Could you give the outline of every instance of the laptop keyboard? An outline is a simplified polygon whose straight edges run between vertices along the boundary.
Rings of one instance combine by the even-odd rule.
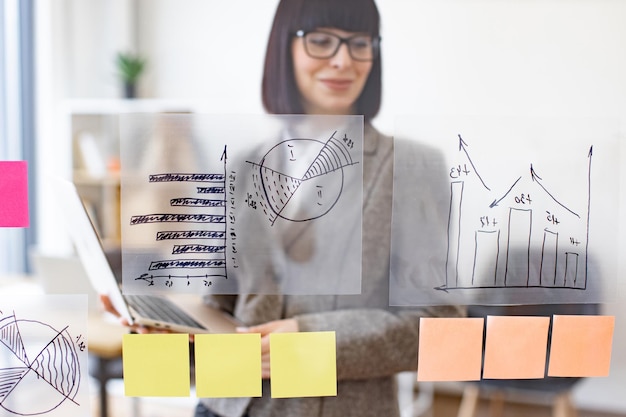
[[[127,302],[129,302],[139,315],[158,321],[184,325],[189,327],[200,328],[205,328],[169,300],[162,297],[157,297],[146,295],[125,295]]]

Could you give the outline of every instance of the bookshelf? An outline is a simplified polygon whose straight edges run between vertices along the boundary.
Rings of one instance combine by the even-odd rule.
[[[146,99],[124,100],[115,99],[107,100],[68,100],[64,105],[68,132],[66,134],[71,140],[71,179],[76,185],[105,248],[113,248],[121,246],[120,217],[120,202],[121,181],[119,119],[120,114],[139,113],[156,113],[199,112],[206,111],[204,104],[200,102],[177,100],[156,100]]]

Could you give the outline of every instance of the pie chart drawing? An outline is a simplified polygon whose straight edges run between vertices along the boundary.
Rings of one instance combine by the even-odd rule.
[[[288,139],[277,144],[266,153],[258,165],[258,176],[253,177],[257,195],[261,200],[264,207],[271,216],[272,223],[278,218],[296,222],[309,221],[325,215],[334,207],[341,195],[344,185],[344,168],[355,163],[348,149],[341,141],[336,139],[334,135],[325,143],[315,139]]]
[[[0,319],[0,389],[0,407],[12,414],[24,416],[45,414],[54,410],[66,401],[76,403],[75,399],[78,393],[81,376],[77,352],[67,329],[59,331],[45,323],[35,320],[17,319],[14,315]]]

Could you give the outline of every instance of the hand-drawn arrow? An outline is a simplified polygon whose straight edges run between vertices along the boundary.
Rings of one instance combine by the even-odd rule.
[[[520,176],[513,184],[505,194],[499,199],[494,199],[494,200],[489,206],[489,208],[492,208],[498,205],[511,191],[519,181],[522,177]]]
[[[222,161],[226,162],[227,158],[227,145],[225,145],[224,148],[222,155],[220,159],[220,161]]]
[[[580,218],[580,216],[576,213],[571,210],[560,202],[545,188],[541,182],[542,178],[536,174],[533,167],[531,163],[530,169],[531,175],[532,180],[538,184],[556,203],[577,217]]]
[[[469,162],[477,176],[482,184],[487,190],[491,191],[491,190],[485,183],[482,178],[479,174],[473,162],[470,157],[468,152],[466,148],[468,145],[465,143],[460,134],[458,134],[459,142],[459,151],[463,150]]]

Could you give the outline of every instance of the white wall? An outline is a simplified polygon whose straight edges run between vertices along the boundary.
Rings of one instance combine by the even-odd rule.
[[[622,26],[626,5],[621,0],[419,0],[378,0],[383,25],[384,103],[376,124],[392,130],[394,114],[403,113],[431,113],[552,115],[621,116],[626,108],[626,82],[623,75],[626,67],[626,29]],[[262,111],[259,95],[263,55],[276,0],[241,0],[226,2],[218,0],[140,0],[137,7],[137,26],[138,49],[147,55],[151,62],[140,92],[147,97],[187,98],[209,100],[222,112]]]
[[[626,131],[626,2],[622,0],[378,0],[383,22],[384,99],[382,111],[374,123],[384,131],[392,133],[395,114],[455,114],[543,116],[589,116],[622,118],[622,137]],[[204,100],[211,111],[226,113],[261,113],[260,90],[261,69],[267,36],[277,0],[116,0],[53,0],[43,26],[49,33],[49,39],[42,35],[49,49],[43,56],[40,71],[55,70],[42,78],[55,86],[42,86],[45,105],[41,117],[46,130],[41,131],[43,176],[66,170],[67,155],[59,155],[52,164],[51,156],[57,149],[67,153],[66,145],[51,142],[67,139],[49,137],[51,132],[58,131],[54,110],[64,98],[110,98],[119,94],[111,63],[116,50],[133,48],[148,57],[149,67],[139,89],[141,97]],[[610,304],[606,312],[617,316],[611,377],[591,379],[583,383],[575,398],[580,404],[611,410],[626,411],[626,400],[620,391],[626,381],[626,305]],[[45,229],[43,218],[43,241],[55,239]],[[621,203],[626,205],[626,195],[622,186]],[[626,272],[626,265],[622,259],[621,276]],[[626,170],[621,170],[621,180],[626,181]]]
[[[242,0],[232,1],[210,0],[188,0],[182,3],[175,0],[141,0],[138,9],[138,36],[140,50],[146,53],[150,61],[146,79],[140,92],[149,97],[159,97],[207,100],[209,106],[222,113],[248,113],[261,112],[260,87],[265,46],[277,0]]]
[[[622,22],[626,14],[626,3],[618,0],[464,0],[379,0],[383,17],[386,81],[386,109],[396,113],[446,113],[546,115],[623,115],[626,108],[626,84],[624,73],[626,66],[626,30]]]

